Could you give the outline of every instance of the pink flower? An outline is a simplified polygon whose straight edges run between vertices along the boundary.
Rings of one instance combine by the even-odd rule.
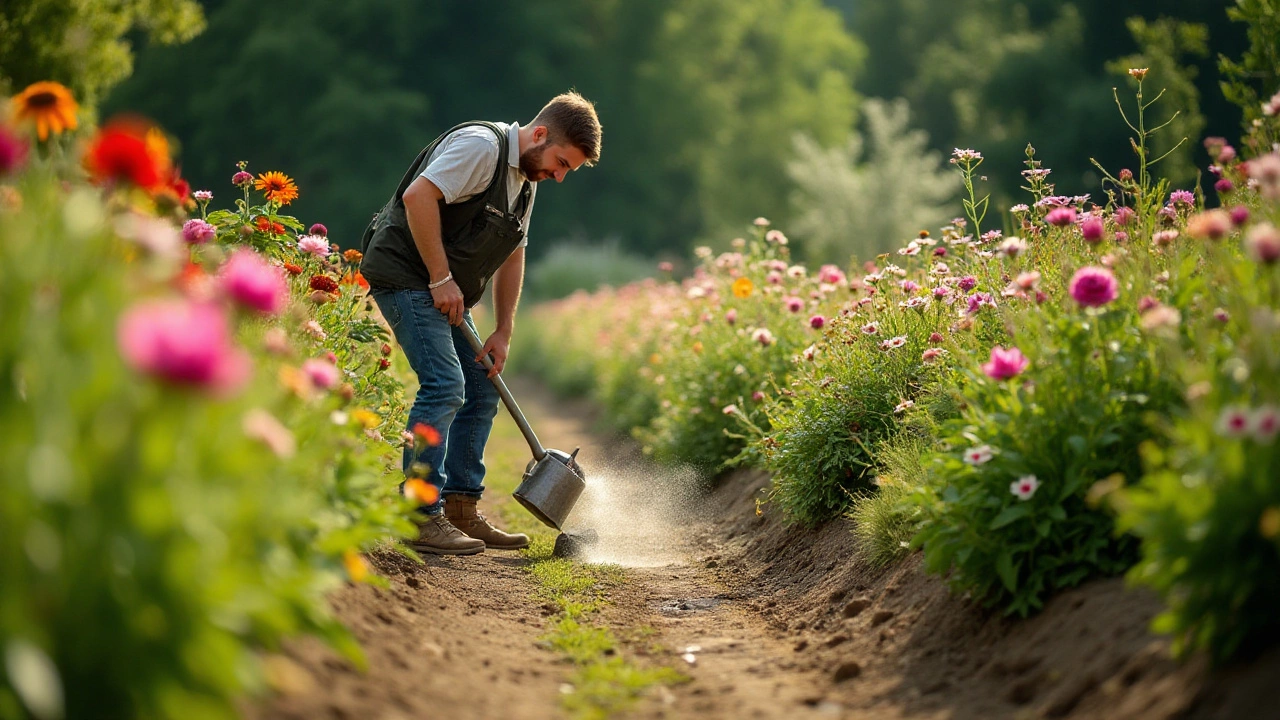
[[[770,221],[763,217],[758,217],[754,219],[753,224],[758,227],[764,227],[769,225]]]
[[[839,285],[846,282],[846,276],[840,268],[832,264],[821,265],[818,275],[820,282],[825,283]]]
[[[200,219],[192,219],[183,224],[182,233],[184,239],[187,243],[192,245],[203,244],[216,236],[216,228],[212,225],[204,220]]]
[[[1218,240],[1229,233],[1232,227],[1231,218],[1227,211],[1220,209],[1212,209],[1192,216],[1188,221],[1186,231],[1192,238]]]
[[[919,288],[918,284],[910,280],[902,280],[899,284],[902,291],[909,294],[913,292]]]
[[[1112,272],[1105,268],[1093,266],[1087,266],[1076,271],[1070,281],[1069,290],[1072,297],[1081,305],[1087,307],[1100,307],[1108,304],[1118,298],[1118,284]]]
[[[1228,311],[1223,308],[1219,307],[1214,309],[1213,316],[1218,322],[1225,323],[1229,321],[1230,317]]]
[[[752,397],[752,401],[759,402],[765,399],[765,395],[762,391],[758,391],[753,392]]]
[[[1252,433],[1255,440],[1260,443],[1270,443],[1280,430],[1280,412],[1275,405],[1265,405],[1253,412],[1251,419]]]
[[[292,457],[296,452],[296,440],[291,431],[267,411],[261,408],[255,408],[246,413],[242,421],[242,429],[246,436],[264,443],[277,456],[283,458]]]
[[[1180,205],[1178,204],[1189,206],[1193,205],[1195,201],[1195,197],[1192,192],[1185,190],[1174,190],[1170,196],[1170,204],[1173,205]]]
[[[253,250],[243,247],[234,251],[219,273],[221,287],[234,301],[246,308],[269,315],[278,314],[285,306],[288,296],[288,286],[282,270],[269,263]]]
[[[946,352],[941,348],[929,348],[923,351],[921,358],[924,363],[931,364],[944,354]]]
[[[313,319],[309,319],[303,326],[304,331],[310,334],[317,339],[322,340],[327,339],[327,334],[319,323]]]
[[[301,252],[310,254],[319,258],[325,258],[329,253],[330,249],[328,241],[323,237],[315,235],[307,235],[298,239],[297,246]]]
[[[736,405],[732,404],[722,407],[722,413],[726,415],[732,415],[737,414],[739,410]]]
[[[247,186],[253,183],[253,176],[252,174],[242,170],[234,174],[231,181],[233,185],[241,187]]]
[[[977,278],[971,275],[967,275],[960,279],[958,285],[961,290],[967,292],[973,289],[977,284]]]
[[[200,202],[207,202],[213,200],[213,193],[208,190],[196,190],[192,195],[194,199]]]
[[[936,343],[942,342],[945,338],[940,333],[935,331],[929,335],[929,342]]]
[[[1128,225],[1136,215],[1135,211],[1128,207],[1123,206],[1116,209],[1113,215],[1113,218],[1116,224],[1123,227]]]
[[[771,332],[765,328],[759,328],[754,331],[751,336],[753,340],[761,344],[762,346],[767,347],[773,343],[775,339]]]
[[[1232,223],[1238,227],[1244,225],[1248,220],[1250,216],[1248,208],[1242,205],[1238,205],[1231,208],[1230,215]]]
[[[1099,241],[1103,238],[1105,231],[1104,223],[1101,218],[1091,216],[1085,219],[1081,224],[1081,230],[1083,239],[1089,242],[1095,242]]]
[[[999,247],[999,252],[1003,255],[1010,258],[1016,257],[1027,249],[1028,245],[1026,241],[1021,238],[1012,236],[1002,241]]]
[[[993,450],[987,445],[981,445],[965,451],[964,456],[964,462],[975,466],[984,464],[990,460],[993,456]]]
[[[1062,227],[1074,224],[1077,219],[1077,213],[1075,209],[1071,207],[1057,207],[1048,212],[1045,217],[1045,221],[1051,225]]]
[[[230,393],[242,386],[250,375],[250,357],[232,343],[226,315],[217,305],[180,299],[148,300],[135,305],[122,314],[117,329],[117,339],[124,360],[132,368],[171,383],[210,390],[220,394]]]
[[[1245,247],[1250,257],[1259,262],[1270,264],[1280,259],[1280,230],[1269,223],[1263,222],[1250,227],[1245,236]]]
[[[0,124],[0,177],[15,173],[23,166],[28,151],[27,144],[20,138],[12,133],[4,126]]]
[[[784,299],[784,304],[788,311],[795,313],[800,312],[804,306],[804,302],[801,298],[792,296]]]
[[[1026,475],[1021,477],[1010,485],[1010,491],[1022,501],[1028,500],[1033,496],[1040,484],[1035,475]]]
[[[994,346],[991,351],[989,362],[982,365],[982,369],[986,375],[994,379],[1003,380],[1017,376],[1028,367],[1029,361],[1017,347],[1005,349],[1000,346]]]
[[[1158,231],[1153,234],[1152,240],[1155,245],[1160,246],[1165,246],[1170,244],[1179,237],[1179,232],[1176,230],[1170,229],[1168,230]]]
[[[1234,189],[1234,184],[1229,178],[1221,178],[1215,182],[1214,187],[1216,192],[1220,194],[1228,193]]]
[[[874,335],[878,333],[879,329],[877,322],[869,322],[861,327],[860,329],[863,334],[870,335]]]
[[[1153,297],[1149,296],[1145,296],[1139,300],[1138,307],[1138,311],[1140,314],[1148,311],[1160,305],[1159,301]]]
[[[735,324],[738,316],[736,309],[730,308],[725,314],[725,319],[728,324],[731,325]]]
[[[1036,288],[1041,278],[1041,274],[1037,271],[1031,271],[1018,274],[1014,281],[1017,286],[1023,290],[1030,290]]]
[[[820,314],[812,316],[809,320],[810,327],[814,329],[820,329],[826,324],[826,318]]]
[[[337,385],[340,379],[340,371],[335,365],[323,359],[312,358],[303,363],[301,370],[314,386],[320,389],[330,389]]]
[[[780,231],[775,229],[768,231],[765,235],[766,242],[775,243],[782,246],[787,245],[788,241],[787,237]]]
[[[657,267],[660,272],[669,273],[674,270],[674,266],[672,262],[668,261],[659,262]]]
[[[967,300],[967,314],[972,315],[977,314],[984,307],[996,307],[996,302],[990,293],[980,292],[969,296]]]

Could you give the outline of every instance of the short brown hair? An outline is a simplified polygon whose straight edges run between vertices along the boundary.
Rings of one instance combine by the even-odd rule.
[[[602,130],[593,104],[574,90],[556,96],[543,107],[531,123],[533,125],[545,125],[548,130],[548,141],[551,145],[568,143],[582,151],[586,158],[586,165],[591,166],[600,158]]]

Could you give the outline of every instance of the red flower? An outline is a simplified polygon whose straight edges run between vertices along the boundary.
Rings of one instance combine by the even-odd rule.
[[[348,271],[342,278],[342,284],[349,285],[357,285],[363,289],[368,289],[369,285],[363,276],[359,271],[352,272]]]
[[[266,233],[270,231],[271,227],[271,222],[264,216],[260,216],[255,219],[255,225],[260,232]]]
[[[413,433],[415,439],[419,438],[428,446],[433,447],[440,446],[442,439],[440,433],[433,427],[424,423],[417,423],[413,428]]]
[[[169,177],[169,160],[167,143],[160,132],[145,121],[134,119],[112,120],[100,130],[85,154],[83,162],[96,182],[126,182],[148,191],[160,190],[167,184]]]
[[[390,361],[385,357],[379,359],[379,368],[384,370],[390,367]]]
[[[284,263],[283,267],[289,274],[295,276],[299,275],[303,272],[303,268],[295,264],[289,263]]]
[[[309,287],[313,290],[329,293],[335,293],[339,292],[339,286],[337,282],[331,278],[325,275],[315,275],[310,278]]]
[[[283,235],[285,231],[285,227],[281,223],[272,222],[270,226],[271,226],[271,231],[273,235]]]

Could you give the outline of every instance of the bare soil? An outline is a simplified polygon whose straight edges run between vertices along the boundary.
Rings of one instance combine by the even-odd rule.
[[[646,465],[632,443],[592,432],[590,407],[553,398],[533,383],[515,382],[512,389],[545,444],[569,450],[579,446],[592,488],[569,523],[570,532],[591,528],[601,536],[590,558],[622,563],[626,579],[597,618],[622,640],[622,653],[640,665],[669,665],[689,676],[689,683],[651,689],[626,715],[639,718],[1186,718],[1191,719],[1280,718],[1273,690],[1280,682],[1280,648],[1229,669],[1210,670],[1203,658],[1171,660],[1168,641],[1146,631],[1160,603],[1149,593],[1128,589],[1120,579],[1096,581],[1054,598],[1038,616],[1019,622],[988,613],[951,594],[941,579],[923,573],[918,556],[880,572],[859,562],[847,520],[810,530],[788,526],[768,507],[757,517],[755,501],[769,481],[762,472],[737,472],[721,479],[711,494],[693,497],[688,474]],[[279,664],[277,695],[246,710],[254,718],[564,718],[559,700],[573,669],[539,641],[554,607],[541,604],[520,555],[489,552],[477,557],[429,558],[423,566],[387,552],[369,558],[391,588],[347,587],[332,595],[333,608],[363,645],[371,668],[362,674],[315,641],[294,643]],[[523,442],[515,431],[496,431],[490,451],[518,449]],[[508,499],[491,492],[481,504],[492,510]]]

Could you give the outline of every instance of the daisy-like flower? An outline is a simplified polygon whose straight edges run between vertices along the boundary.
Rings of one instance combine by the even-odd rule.
[[[965,451],[964,456],[964,462],[974,466],[985,464],[994,456],[994,452],[990,446],[984,444]]]
[[[915,403],[910,400],[904,400],[894,407],[893,413],[900,414],[913,407],[914,407]]]
[[[913,256],[919,254],[921,248],[918,242],[912,240],[906,247],[898,249],[898,254],[906,256]]]
[[[921,359],[925,364],[931,364],[944,354],[946,352],[943,348],[932,347],[923,351]]]
[[[802,265],[794,265],[787,268],[787,275],[793,279],[797,279],[805,277],[806,271]]]
[[[999,254],[1012,258],[1017,256],[1027,249],[1027,244],[1025,240],[1015,236],[1011,236],[1003,241],[999,246]]]
[[[788,240],[784,233],[775,229],[768,231],[765,235],[766,242],[775,243],[781,246],[784,246],[788,244]]]
[[[753,224],[758,227],[764,227],[769,225],[770,221],[763,217],[758,217],[754,219]]]
[[[765,347],[770,346],[776,340],[769,330],[765,328],[758,328],[751,335],[752,339]]]
[[[878,322],[873,321],[863,325],[860,329],[863,334],[870,335],[878,334],[879,330]]]
[[[282,205],[286,205],[299,197],[298,189],[293,180],[282,172],[270,171],[258,175],[254,182],[254,188],[263,192],[268,201]]]
[[[1264,405],[1253,412],[1251,420],[1252,434],[1256,442],[1268,444],[1273,441],[1280,429],[1280,410],[1274,405]]]
[[[751,295],[754,289],[754,283],[749,279],[745,277],[740,277],[732,283],[731,289],[734,296],[741,299],[745,299]]]
[[[816,345],[812,344],[802,352],[801,356],[804,360],[808,361],[812,361],[815,357],[818,351]]]
[[[1028,212],[1030,208],[1026,204],[1020,203],[1016,204],[1010,208],[1010,213],[1023,213]]]
[[[1141,82],[1148,72],[1148,68],[1128,68],[1128,74]]]
[[[864,276],[863,281],[864,284],[874,284],[880,281],[882,278],[881,274],[876,273],[872,273]]]
[[[34,123],[39,141],[47,141],[51,133],[57,135],[67,130],[77,129],[77,119],[78,105],[68,88],[56,82],[45,81],[34,83],[12,98],[11,107],[15,121],[20,124],[25,122]]]
[[[193,198],[198,201],[203,202],[207,202],[213,199],[213,193],[208,190],[198,190],[193,192]]]
[[[1024,475],[1010,485],[1011,493],[1023,501],[1029,500],[1035,493],[1040,484],[1035,475]]]
[[[1230,438],[1240,438],[1248,436],[1252,429],[1252,415],[1247,407],[1232,405],[1222,409],[1219,416],[1216,427],[1218,434]]]
[[[895,349],[904,346],[907,340],[906,336],[896,336],[885,341],[883,345],[887,346],[886,349]]]
[[[926,307],[930,302],[929,296],[917,296],[909,299],[909,300],[899,303],[899,306],[905,309],[916,309]]]

